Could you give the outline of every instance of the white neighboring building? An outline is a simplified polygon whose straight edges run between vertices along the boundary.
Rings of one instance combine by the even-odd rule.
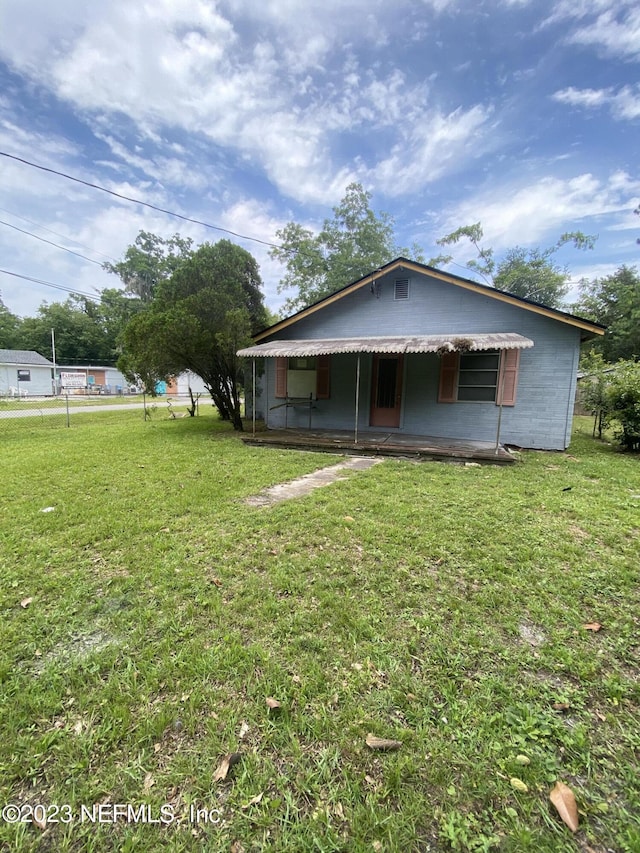
[[[53,363],[35,351],[12,350],[0,349],[0,395],[13,397],[48,396],[53,396]]]
[[[191,371],[185,371],[173,379],[167,388],[167,393],[188,396],[190,386],[194,395],[199,393],[202,394],[208,394],[204,382],[200,376]]]

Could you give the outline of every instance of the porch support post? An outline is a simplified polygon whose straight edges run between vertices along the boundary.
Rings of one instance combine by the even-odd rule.
[[[252,434],[255,439],[256,427],[256,363],[255,356],[252,360],[252,371],[253,391],[252,414]]]
[[[354,437],[354,444],[357,444],[358,438],[358,429],[359,407],[360,372],[360,353],[358,353],[357,358],[356,380],[355,403],[355,414]]]
[[[495,456],[499,454],[499,448],[501,425],[502,411],[503,407],[504,385],[505,378],[504,375],[504,371],[500,369],[502,365],[502,352],[501,355],[499,369],[499,382],[498,386],[496,390],[499,395],[499,403],[497,427],[496,440],[494,452]],[[500,377],[501,373],[503,377]]]
[[[503,407],[501,399],[499,406],[497,429],[495,449],[494,452],[497,456],[499,452],[499,446],[501,426],[502,409]]]

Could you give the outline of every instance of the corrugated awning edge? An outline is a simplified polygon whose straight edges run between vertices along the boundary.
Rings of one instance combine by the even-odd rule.
[[[255,358],[278,357],[303,357],[323,355],[358,353],[387,353],[392,354],[478,351],[500,349],[526,349],[535,345],[532,340],[514,332],[500,333],[464,333],[416,336],[389,336],[294,340],[277,340],[242,349],[237,352],[239,356]]]

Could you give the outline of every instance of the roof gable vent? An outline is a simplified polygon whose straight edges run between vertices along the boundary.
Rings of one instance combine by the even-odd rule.
[[[409,281],[408,277],[403,279],[396,279],[394,285],[394,300],[403,300],[409,298]]]

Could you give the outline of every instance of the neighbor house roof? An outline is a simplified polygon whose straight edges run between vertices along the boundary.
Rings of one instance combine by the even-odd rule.
[[[401,257],[396,259],[330,295],[264,330],[254,335],[253,339],[257,343],[285,329],[298,321],[311,315],[327,306],[364,287],[371,285],[377,280],[390,273],[397,271],[404,275],[408,272],[424,274],[451,284],[550,318],[581,329],[583,339],[588,339],[605,333],[605,326],[512,294],[420,263]]]
[[[533,341],[516,333],[506,333],[429,335],[423,336],[386,336],[299,340],[276,340],[240,350],[237,355],[251,357],[300,357],[347,353],[430,353],[448,351],[476,351],[500,349],[524,349],[534,346]]]
[[[0,349],[0,363],[7,364],[42,366],[47,366],[52,367],[53,365],[47,358],[34,351]]]

